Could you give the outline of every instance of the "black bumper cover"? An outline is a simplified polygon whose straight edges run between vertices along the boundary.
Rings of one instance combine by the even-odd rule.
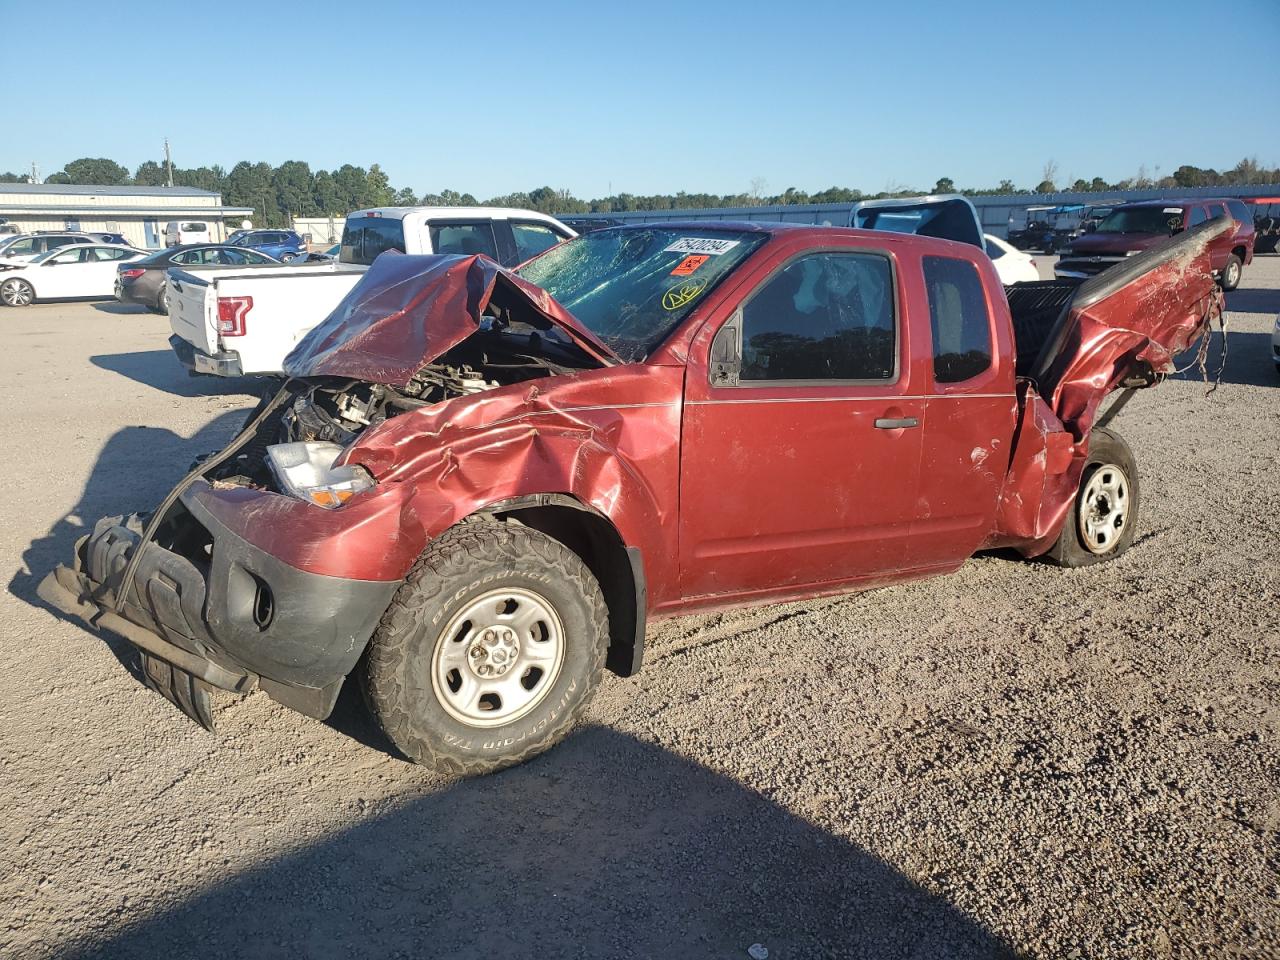
[[[259,685],[275,699],[310,716],[324,718],[332,708],[343,679],[355,665],[399,584],[395,582],[352,580],[309,573],[286,564],[250,544],[213,518],[200,502],[198,484],[183,494],[175,523],[186,526],[183,553],[152,543],[146,545],[126,601],[117,615],[111,609],[125,568],[140,539],[142,526],[136,517],[99,520],[93,534],[78,544],[74,569],[58,568],[41,584],[41,595],[57,607],[118,632],[149,656],[211,685],[243,693]],[[207,727],[206,719],[158,686],[185,713]]]

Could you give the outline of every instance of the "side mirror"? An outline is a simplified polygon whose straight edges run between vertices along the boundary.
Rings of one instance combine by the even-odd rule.
[[[740,312],[730,319],[718,332],[711,345],[709,369],[710,378],[712,386],[728,386],[737,385],[740,365],[739,326],[741,319]]]

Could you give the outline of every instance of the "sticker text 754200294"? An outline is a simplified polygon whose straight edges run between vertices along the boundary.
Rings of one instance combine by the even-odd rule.
[[[713,256],[717,256],[727,252],[739,245],[740,241],[720,238],[703,238],[685,237],[677,240],[664,249],[665,252],[692,254],[703,254]]]

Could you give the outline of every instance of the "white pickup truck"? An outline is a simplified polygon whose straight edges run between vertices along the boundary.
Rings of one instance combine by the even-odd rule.
[[[298,340],[329,315],[379,254],[393,249],[410,254],[484,254],[508,267],[522,262],[576,233],[552,217],[529,210],[477,207],[386,207],[356,211],[347,216],[339,258],[329,263],[238,268],[171,268],[168,273],[170,318],[173,335],[168,339],[180,361],[193,372],[225,376],[281,374],[283,361]]]

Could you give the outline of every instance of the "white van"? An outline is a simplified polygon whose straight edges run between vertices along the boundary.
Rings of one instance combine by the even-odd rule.
[[[209,223],[202,221],[171,221],[166,224],[165,233],[165,241],[167,247],[196,243],[211,243],[213,238]]]

